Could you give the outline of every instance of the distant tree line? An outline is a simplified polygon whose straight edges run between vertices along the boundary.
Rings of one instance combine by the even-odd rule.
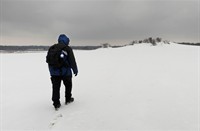
[[[49,46],[4,46],[0,45],[0,51],[12,52],[19,51],[43,51],[48,50]]]
[[[180,44],[187,45],[200,46],[200,43],[195,43],[183,42],[181,42],[177,44]]]
[[[148,38],[147,38],[143,40],[134,40],[129,44],[131,45],[145,43],[149,43],[153,45],[154,46],[158,45],[157,44],[157,43],[162,42],[166,44],[171,44],[167,41],[162,41],[162,38],[159,37],[155,38],[150,37]]]
[[[134,40],[129,44],[131,45],[145,43],[149,43],[153,45],[154,46],[156,46],[158,43],[163,42],[165,44],[170,44],[170,42],[166,40],[161,40],[163,39],[159,37],[155,38],[150,37],[148,38],[147,38],[143,40]],[[200,43],[196,43],[184,42],[174,42],[178,44],[189,45],[200,46]]]
[[[48,50],[50,46],[6,46],[0,45],[0,51],[10,52],[23,51],[46,51]],[[129,44],[128,45],[140,44],[144,43],[148,43],[154,45],[152,46],[156,46],[158,43],[162,42],[165,44],[170,44],[170,42],[165,40],[163,41],[162,38],[158,37],[154,38],[151,37],[147,38],[143,40],[134,40]],[[126,45],[122,45],[114,46],[116,45],[111,45],[108,43],[104,43],[98,46],[71,46],[73,49],[78,50],[94,50],[100,48],[109,48],[107,47],[113,48],[117,48],[122,47],[127,45],[126,43]],[[200,43],[193,43],[185,42],[181,42],[176,44],[191,45],[200,46]]]
[[[48,50],[50,46],[6,46],[0,45],[0,51],[10,52],[14,52],[19,51],[19,52],[23,51],[21,52],[26,51],[46,51]],[[78,50],[92,50],[97,49],[103,47],[101,46],[71,46],[73,49]]]

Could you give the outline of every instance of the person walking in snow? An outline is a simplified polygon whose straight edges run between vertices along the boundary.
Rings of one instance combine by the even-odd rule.
[[[49,71],[51,76],[52,88],[52,96],[53,106],[57,109],[61,106],[60,99],[60,92],[61,82],[62,80],[65,86],[65,104],[67,104],[74,101],[74,99],[72,96],[72,70],[76,77],[78,73],[78,70],[76,62],[72,48],[70,47],[69,46],[70,39],[64,34],[61,34],[58,39],[58,42],[59,43],[55,44],[49,48],[46,58],[46,62],[48,63]]]

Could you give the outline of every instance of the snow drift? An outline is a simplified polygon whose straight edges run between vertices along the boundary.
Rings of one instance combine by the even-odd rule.
[[[62,84],[61,91],[61,99],[62,105],[60,110],[56,112],[52,106],[51,97],[51,86],[49,73],[45,60],[46,52],[38,53],[31,53],[1,54],[1,129],[4,130],[189,130],[199,130],[199,72],[200,59],[199,47],[172,44],[168,45],[151,46],[147,45],[136,45],[113,49],[112,48],[89,51],[75,51],[79,72],[78,76],[73,78],[73,94],[75,102],[66,106],[64,104],[64,89]]]

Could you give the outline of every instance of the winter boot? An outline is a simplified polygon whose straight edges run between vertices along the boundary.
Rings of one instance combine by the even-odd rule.
[[[54,101],[53,105],[56,110],[58,110],[59,107],[60,109],[61,103],[60,105],[60,101]]]
[[[56,104],[58,105],[54,105],[56,111],[57,110],[61,107],[61,104]]]
[[[74,101],[74,98],[72,96],[70,99],[66,99],[65,103],[66,105]]]

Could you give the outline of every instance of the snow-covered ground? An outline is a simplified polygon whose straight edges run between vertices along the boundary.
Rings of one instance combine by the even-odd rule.
[[[61,99],[62,105],[60,111],[55,111],[52,105],[51,98],[51,84],[48,69],[45,60],[46,52],[38,53],[21,53],[1,54],[1,120],[1,130],[92,130],[170,130],[182,130],[195,131],[200,130],[199,123],[199,118],[200,92],[199,81],[200,72],[199,68],[200,64],[200,47],[194,46],[176,45],[176,44],[153,46],[143,44],[112,49],[101,49],[90,51],[74,51],[79,69],[79,73],[77,77],[73,77],[73,95],[76,101],[68,106],[64,105],[64,89],[62,84],[61,91]]]

